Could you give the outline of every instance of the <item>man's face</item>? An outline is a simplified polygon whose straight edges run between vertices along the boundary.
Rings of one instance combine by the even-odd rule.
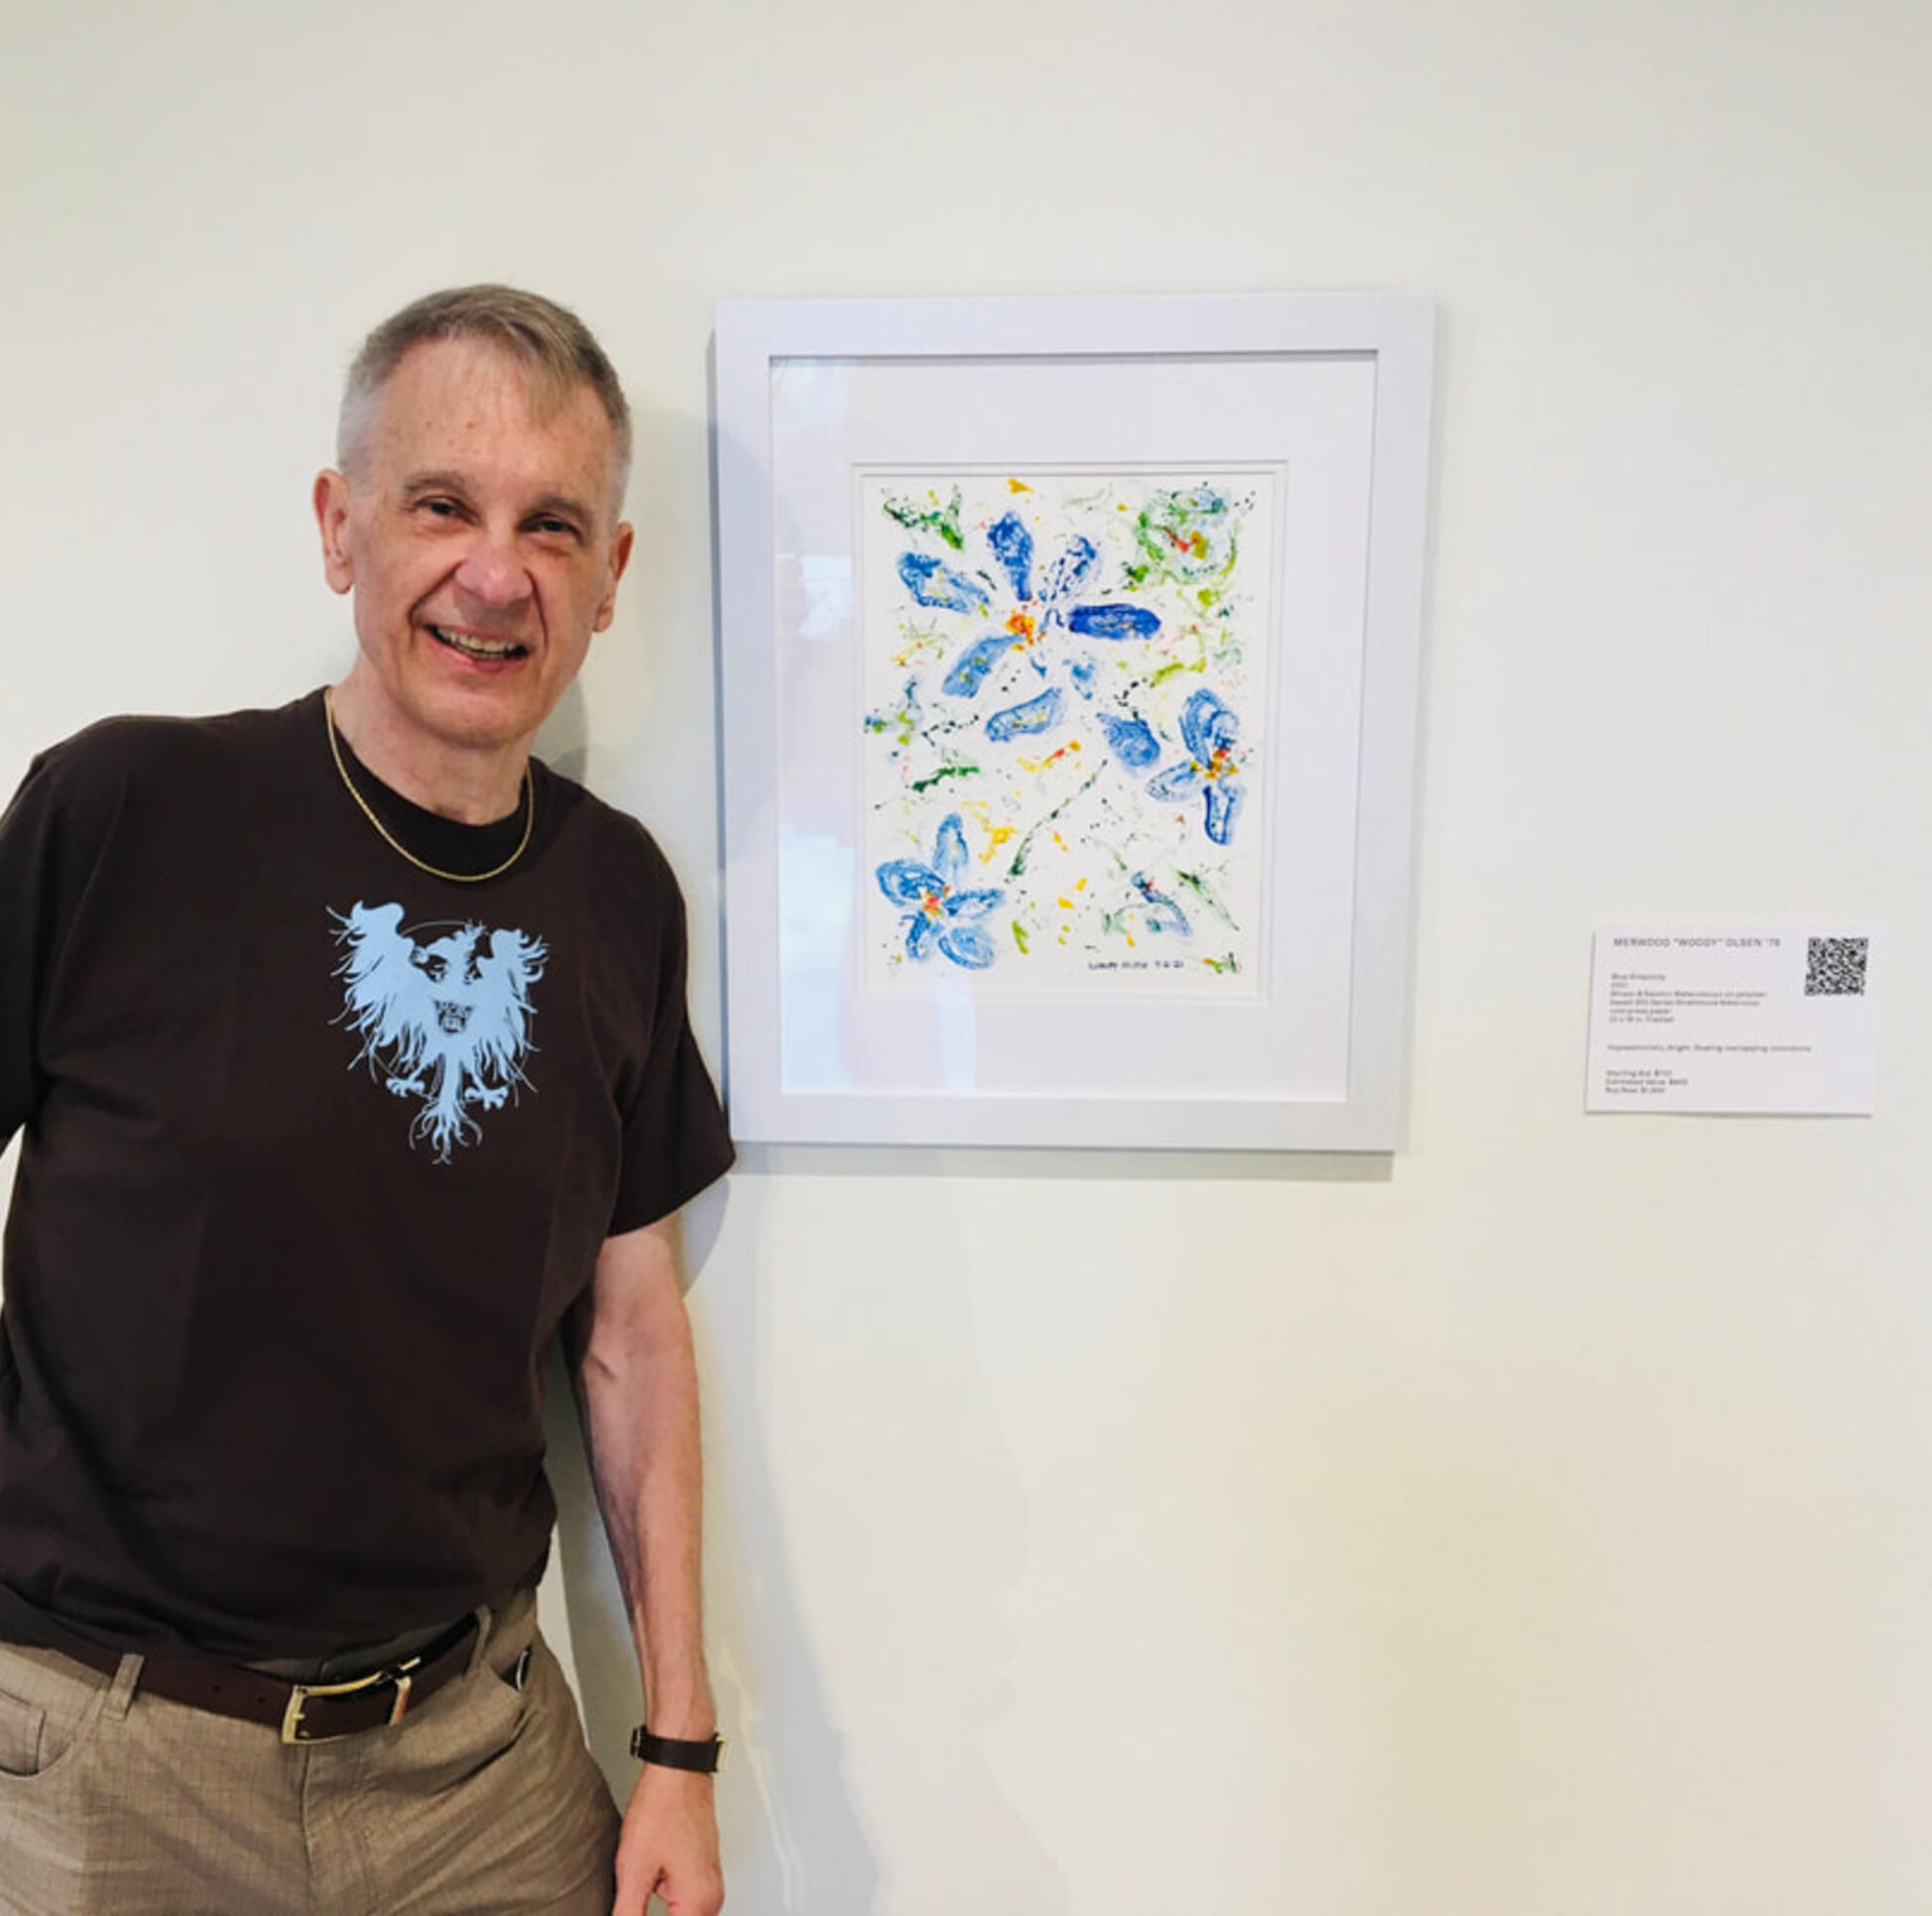
[[[519,361],[485,341],[428,341],[409,349],[380,395],[346,474],[327,470],[317,478],[314,501],[328,581],[337,592],[352,592],[361,662],[357,674],[377,704],[371,716],[398,745],[419,750],[527,747],[583,662],[592,635],[609,624],[633,530],[616,522],[613,433],[602,406],[588,386],[573,387],[556,407],[534,414],[530,383]]]

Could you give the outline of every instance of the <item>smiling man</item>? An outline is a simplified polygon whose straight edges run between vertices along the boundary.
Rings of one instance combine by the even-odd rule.
[[[393,351],[386,343],[364,349],[345,398],[338,449],[341,469],[322,472],[313,491],[327,579],[336,592],[354,592],[359,658],[333,699],[338,721],[370,765],[409,795],[447,815],[481,823],[514,809],[534,734],[582,664],[592,634],[608,627],[633,535],[618,517],[629,450],[629,414],[612,412],[622,394],[511,361],[492,339],[457,336]]]
[[[37,759],[0,827],[0,1138],[23,1132],[0,1313],[0,1912],[523,1912],[640,1916],[654,1888],[675,1916],[711,1916],[723,1901],[711,1792],[718,1745],[700,1639],[696,1380],[674,1257],[674,1213],[729,1165],[730,1141],[685,1016],[683,911],[664,860],[642,828],[532,759],[535,736],[610,618],[633,539],[620,517],[631,423],[616,374],[581,322],[543,299],[480,286],[421,299],[370,334],[348,377],[335,465],[313,488],[326,580],[352,598],[357,657],[340,683],[280,709],[205,720],[110,719]],[[553,1341],[567,1356],[641,1664],[643,1767],[621,1821],[586,1750],[568,1691],[534,1622],[554,1508],[543,1469],[543,1376]]]

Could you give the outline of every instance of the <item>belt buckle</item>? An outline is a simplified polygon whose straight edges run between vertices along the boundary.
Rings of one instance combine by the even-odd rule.
[[[307,1700],[317,1697],[338,1697],[359,1693],[389,1682],[396,1687],[395,1701],[387,1721],[390,1727],[402,1722],[407,1711],[414,1669],[421,1659],[413,1658],[406,1664],[382,1669],[362,1677],[338,1683],[293,1684],[281,1731],[281,1741],[288,1745],[311,1745],[340,1739],[361,1731],[304,1734],[303,1713]]]

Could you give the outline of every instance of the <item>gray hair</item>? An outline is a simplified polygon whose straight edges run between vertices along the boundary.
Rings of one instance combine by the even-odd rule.
[[[632,439],[630,411],[615,369],[592,333],[575,314],[543,297],[503,285],[483,284],[435,292],[419,299],[379,324],[364,341],[349,369],[338,419],[336,462],[346,471],[357,456],[382,391],[409,349],[429,340],[476,339],[500,347],[521,362],[533,382],[533,399],[543,409],[563,404],[576,388],[588,386],[603,407],[613,433],[616,500],[621,501],[630,463]]]

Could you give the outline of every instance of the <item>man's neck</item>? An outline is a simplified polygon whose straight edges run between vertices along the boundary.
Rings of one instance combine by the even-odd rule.
[[[365,768],[390,788],[424,809],[462,824],[489,824],[510,815],[520,805],[529,754],[525,744],[469,748],[422,738],[397,722],[378,698],[371,697],[354,670],[326,695],[336,733]]]

